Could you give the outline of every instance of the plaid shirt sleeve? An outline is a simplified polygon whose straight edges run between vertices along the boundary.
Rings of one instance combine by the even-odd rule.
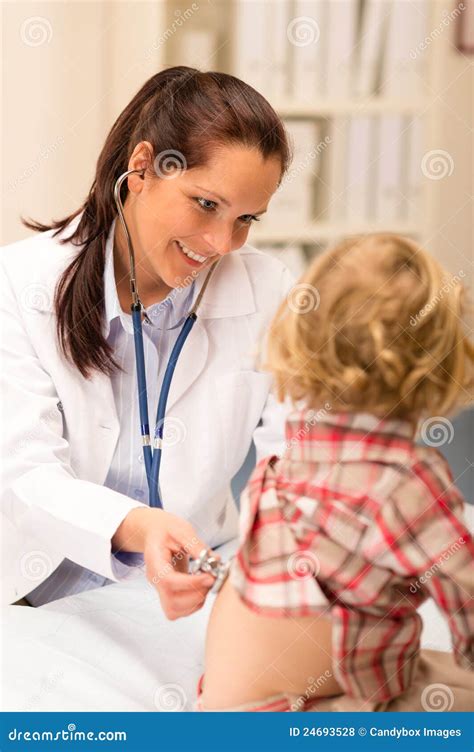
[[[432,596],[448,621],[452,637],[455,659],[462,668],[473,670],[474,605],[473,592],[474,573],[473,569],[474,547],[472,538],[464,523],[463,516],[463,498],[457,489],[450,483],[448,475],[437,473],[420,463],[413,471],[412,475],[399,485],[389,502],[382,505],[375,519],[375,528],[378,532],[378,553],[372,549],[372,556],[376,555],[377,563],[390,567],[404,576],[411,578],[410,591]]]
[[[232,563],[229,578],[246,605],[257,613],[276,617],[305,616],[326,611],[329,603],[318,582],[311,574],[311,569],[317,562],[305,544],[297,542],[286,517],[289,507],[279,495],[277,478],[274,464],[279,458],[274,455],[262,459],[255,468],[241,496],[241,504],[238,552]]]

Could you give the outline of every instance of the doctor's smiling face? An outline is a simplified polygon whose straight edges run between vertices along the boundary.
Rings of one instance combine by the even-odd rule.
[[[250,227],[267,209],[271,197],[277,188],[281,177],[281,161],[275,156],[264,158],[258,148],[237,144],[226,144],[214,148],[212,156],[204,166],[166,172],[163,177],[157,177],[153,169],[152,148],[148,142],[141,142],[135,149],[129,161],[128,169],[142,169],[147,163],[149,167],[143,179],[139,174],[128,176],[128,189],[124,209],[135,252],[137,281],[142,301],[146,307],[165,298],[172,288],[188,284],[203,270],[208,268],[216,259],[242,247],[246,242]],[[120,222],[116,222],[114,245],[115,274],[119,298],[128,312],[130,303],[128,251]]]

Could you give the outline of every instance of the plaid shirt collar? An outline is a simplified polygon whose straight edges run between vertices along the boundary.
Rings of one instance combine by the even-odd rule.
[[[369,413],[351,413],[333,412],[323,409],[318,411],[309,409],[299,409],[289,415],[286,424],[286,444],[284,459],[294,462],[339,462],[380,461],[384,463],[409,464],[413,462],[415,445],[412,426],[408,421],[396,419],[381,419]]]

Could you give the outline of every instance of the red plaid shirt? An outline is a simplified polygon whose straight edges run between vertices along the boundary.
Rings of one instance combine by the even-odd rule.
[[[455,658],[462,667],[472,669],[474,620],[472,592],[474,543],[463,521],[463,497],[454,485],[448,464],[435,448],[417,446],[412,439],[410,425],[402,420],[381,420],[369,414],[319,414],[308,410],[290,414],[286,428],[287,448],[282,458],[272,456],[258,463],[241,498],[240,548],[230,570],[231,581],[247,605],[257,612],[273,616],[304,616],[329,612],[333,622],[333,671],[345,694],[383,702],[404,692],[410,685],[420,646],[421,619],[416,609],[431,595],[447,617],[452,635]]]

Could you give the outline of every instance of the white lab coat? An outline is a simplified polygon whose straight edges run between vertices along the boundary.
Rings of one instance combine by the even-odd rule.
[[[98,372],[88,381],[62,356],[57,344],[53,303],[55,285],[62,270],[80,249],[70,243],[62,245],[48,231],[3,248],[0,261],[2,325],[3,470],[2,487],[2,603],[11,603],[28,594],[52,573],[65,557],[114,581],[118,579],[112,566],[111,538],[129,510],[142,504],[104,486],[120,430],[110,378]],[[278,404],[270,392],[271,376],[256,371],[256,354],[276,307],[294,282],[284,265],[247,245],[221,260],[202,299],[197,320],[178,360],[169,396],[167,412],[180,440],[164,447],[160,483],[165,509],[189,520],[210,547],[230,540],[237,535],[238,516],[229,483],[243,463],[253,436],[259,457],[283,449],[286,406]],[[195,281],[199,290],[204,279],[203,273]],[[125,569],[133,577],[133,566]]]

